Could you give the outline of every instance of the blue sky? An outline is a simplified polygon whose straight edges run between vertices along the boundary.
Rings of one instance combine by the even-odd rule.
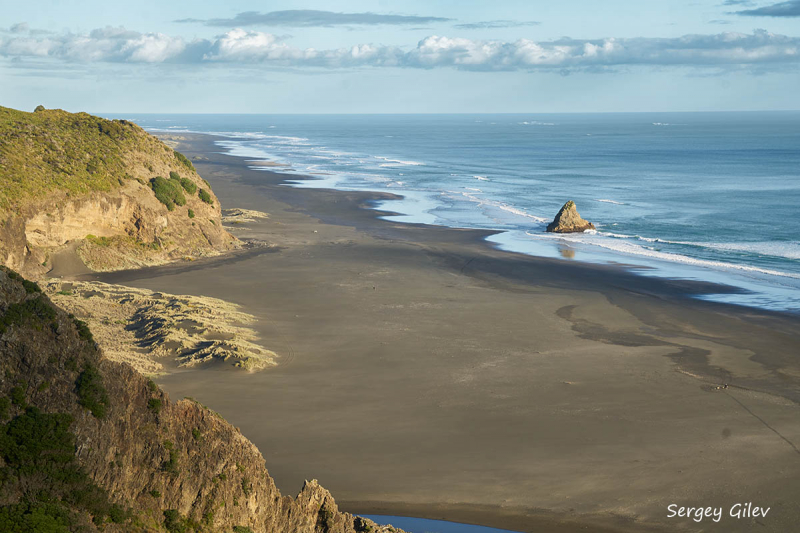
[[[800,0],[777,2],[753,0],[679,1],[463,1],[241,1],[217,2],[146,0],[127,2],[53,0],[5,3],[0,21],[0,105],[28,109],[39,105],[97,112],[350,113],[668,111],[800,109]]]

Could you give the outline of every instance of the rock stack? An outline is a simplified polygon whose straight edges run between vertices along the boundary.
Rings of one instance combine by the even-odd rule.
[[[577,211],[575,203],[571,200],[566,202],[555,217],[552,223],[549,224],[546,229],[547,232],[566,233],[582,232],[591,229],[595,229],[594,225],[580,217]]]

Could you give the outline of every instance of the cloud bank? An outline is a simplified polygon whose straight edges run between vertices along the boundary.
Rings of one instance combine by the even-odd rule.
[[[800,0],[790,0],[759,8],[733,12],[737,15],[748,16],[781,17],[800,17]]]
[[[476,71],[600,70],[622,66],[664,66],[721,67],[757,66],[762,70],[772,68],[776,70],[800,63],[800,38],[776,34],[761,29],[749,34],[730,32],[708,35],[690,35],[674,38],[611,38],[586,40],[566,38],[541,42],[525,39],[510,42],[434,36],[427,37],[409,49],[393,46],[360,44],[345,48],[329,49],[301,48],[292,46],[276,35],[236,28],[212,39],[187,40],[159,33],[142,33],[119,28],[108,27],[85,34],[36,35],[13,34],[0,39],[0,57],[19,59],[43,58],[78,63],[170,64],[183,65],[249,65],[254,66],[335,69],[358,67],[447,68]]]
[[[542,22],[534,21],[523,21],[501,20],[493,20],[489,21],[483,21],[471,23],[454,24],[454,28],[467,30],[488,29],[519,27],[540,25]]]
[[[272,26],[307,27],[329,27],[347,25],[393,25],[426,24],[436,22],[446,22],[452,20],[447,18],[424,16],[381,14],[369,12],[361,13],[345,13],[316,10],[285,10],[263,13],[254,11],[242,12],[231,18],[218,18],[205,20],[189,18],[173,21],[183,23],[202,23],[208,26],[221,27]]]

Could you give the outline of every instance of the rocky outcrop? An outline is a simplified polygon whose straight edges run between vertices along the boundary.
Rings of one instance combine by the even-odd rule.
[[[109,121],[83,113],[73,114],[55,110],[25,113],[0,107],[0,262],[32,278],[71,273],[67,263],[99,272],[159,264],[184,258],[213,255],[238,246],[240,242],[222,227],[220,204],[207,182],[200,177],[189,160],[134,124],[124,121]],[[159,178],[168,190],[166,195],[155,186]],[[179,197],[174,201],[170,199],[170,193]]]
[[[0,267],[0,477],[0,530],[22,531],[20,524],[49,524],[52,531],[160,532],[167,531],[225,532],[348,533],[389,530],[339,511],[330,493],[313,481],[307,482],[296,498],[281,496],[268,472],[261,454],[251,442],[218,415],[188,398],[174,404],[157,385],[126,365],[103,358],[87,326],[53,305],[36,285]]]
[[[547,232],[564,233],[582,232],[590,229],[594,230],[595,226],[591,223],[581,218],[577,211],[575,203],[570,200],[564,204],[555,217],[552,223],[549,224],[546,229]]]

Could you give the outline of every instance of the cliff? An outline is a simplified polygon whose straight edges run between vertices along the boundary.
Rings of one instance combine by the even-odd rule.
[[[189,160],[134,124],[123,120],[107,120],[84,113],[73,114],[60,110],[41,110],[31,113],[0,107],[0,262],[31,277],[69,273],[76,269],[111,270],[158,264],[182,258],[214,254],[238,246],[238,241],[222,228],[220,205],[209,185],[198,175]]]
[[[267,533],[272,532],[347,533],[389,531],[369,521],[339,511],[331,495],[314,481],[307,482],[296,498],[282,496],[269,475],[260,452],[239,431],[210,410],[187,398],[174,404],[158,386],[127,365],[103,359],[87,326],[53,305],[35,284],[0,266],[0,530],[7,532],[134,531]]]

